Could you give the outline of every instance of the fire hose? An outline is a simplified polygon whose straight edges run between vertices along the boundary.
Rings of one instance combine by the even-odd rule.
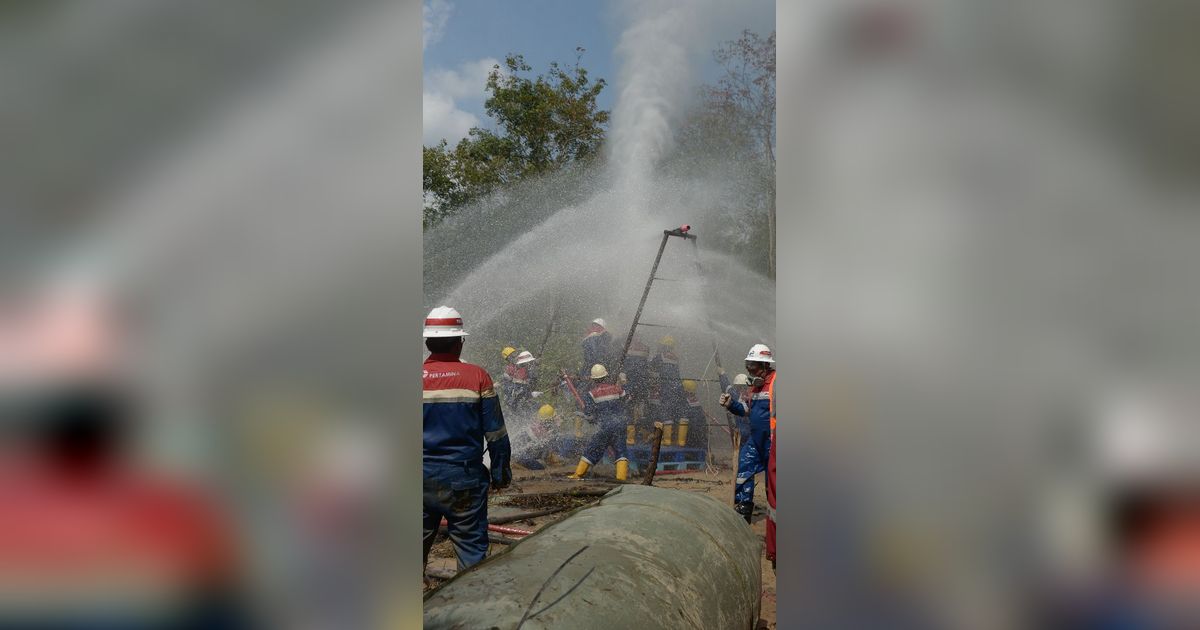
[[[570,375],[567,374],[565,370],[559,370],[563,381],[567,386],[578,406],[580,411],[586,410],[586,406],[575,388]]]
[[[533,530],[528,530],[500,525],[495,525],[489,524],[487,529],[490,531],[511,536],[526,536],[532,534]],[[448,523],[446,519],[443,518],[440,524],[440,527],[448,527]]]

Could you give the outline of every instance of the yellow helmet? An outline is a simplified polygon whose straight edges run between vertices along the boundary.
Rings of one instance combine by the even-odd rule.
[[[682,386],[685,391],[690,394],[695,393],[697,386],[696,381],[690,379],[686,379],[682,381]]]
[[[551,405],[547,404],[543,404],[538,411],[538,415],[539,419],[544,420],[548,420],[554,417],[555,411]]]
[[[594,364],[590,370],[590,375],[592,379],[600,379],[604,378],[608,376],[608,372],[604,365],[600,364]]]
[[[516,349],[510,346],[504,348],[501,353],[502,354],[502,358],[507,359],[512,353],[516,352]]]
[[[674,337],[670,335],[666,335],[660,339],[659,344],[665,346],[672,347],[675,345],[675,341]]]

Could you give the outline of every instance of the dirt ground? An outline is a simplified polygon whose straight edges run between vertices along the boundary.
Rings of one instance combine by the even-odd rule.
[[[602,465],[593,469],[587,478],[578,481],[565,478],[574,470],[574,464],[557,466],[541,471],[531,471],[514,465],[514,483],[500,493],[489,497],[490,516],[497,518],[506,513],[532,511],[562,505],[582,505],[596,500],[600,497],[547,497],[543,495],[521,499],[521,495],[568,491],[585,488],[598,489],[610,487],[602,482],[613,480],[612,465]],[[707,471],[697,471],[680,474],[661,474],[655,477],[654,486],[707,494],[732,507],[734,471],[731,467],[721,467]],[[764,556],[761,560],[763,586],[759,628],[776,629],[776,604],[775,573]],[[453,549],[447,540],[440,538],[430,553],[428,567],[431,572],[453,573],[456,567]],[[759,475],[756,482],[755,497],[756,508],[752,526],[753,531],[760,537],[765,535],[765,514],[766,502],[764,477]],[[536,531],[564,516],[565,512],[509,523],[505,526]],[[507,545],[492,543],[488,555],[502,552]],[[426,589],[439,583],[438,579],[429,579]]]

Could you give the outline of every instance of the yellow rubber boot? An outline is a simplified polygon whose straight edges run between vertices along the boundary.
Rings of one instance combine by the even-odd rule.
[[[616,479],[619,481],[626,481],[628,474],[628,461],[624,459],[621,459],[616,462]]]
[[[664,423],[663,428],[663,435],[661,443],[662,446],[670,446],[672,443],[672,434],[673,424],[669,423]]]
[[[685,446],[689,424],[688,420],[681,419],[679,425],[677,440],[676,444],[679,446]]]
[[[590,466],[586,459],[581,458],[577,466],[575,473],[571,475],[567,475],[569,479],[581,479],[587,472]]]
[[[626,444],[629,445],[634,445],[636,436],[636,428],[634,424],[627,425]]]

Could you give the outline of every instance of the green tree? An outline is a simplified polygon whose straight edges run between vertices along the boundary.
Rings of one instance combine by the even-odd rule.
[[[552,62],[546,75],[527,77],[532,69],[520,55],[508,54],[503,67],[495,65],[487,78],[485,110],[498,126],[496,131],[475,127],[452,150],[444,140],[434,147],[424,147],[423,160],[425,205],[424,222],[426,227],[434,225],[464,206],[502,187],[510,185],[526,177],[553,172],[572,162],[587,159],[597,154],[603,142],[610,113],[597,107],[596,99],[607,83],[602,79],[592,81],[586,69],[580,65],[583,48],[577,48],[576,63],[568,68]]]
[[[705,93],[708,109],[711,115],[735,121],[734,128],[744,132],[755,148],[756,158],[762,161],[768,195],[767,214],[768,240],[768,272],[773,279],[776,269],[775,241],[776,222],[775,173],[776,107],[776,37],[774,31],[765,38],[747,30],[736,40],[727,42],[714,51],[714,58],[724,71],[715,86],[707,86]]]

